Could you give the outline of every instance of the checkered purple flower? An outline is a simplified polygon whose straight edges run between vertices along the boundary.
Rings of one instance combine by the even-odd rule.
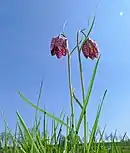
[[[94,58],[98,58],[99,52],[98,46],[97,46],[96,42],[89,38],[84,42],[84,43],[82,47],[82,51],[85,57],[88,58],[92,59],[93,61]]]
[[[58,59],[62,57],[62,56],[66,56],[68,52],[68,41],[66,37],[62,34],[58,35],[60,36],[54,37],[52,38],[51,42],[50,51],[51,49],[51,54],[52,56],[56,55]]]

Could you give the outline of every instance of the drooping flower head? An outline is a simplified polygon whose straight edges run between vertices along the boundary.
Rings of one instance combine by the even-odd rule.
[[[99,51],[98,47],[95,41],[89,38],[84,42],[84,43],[82,47],[82,51],[85,57],[88,58],[92,59],[93,61],[94,58],[98,58],[99,52]]]
[[[58,59],[62,57],[62,56],[66,56],[66,55],[68,52],[68,41],[66,37],[62,34],[58,35],[60,36],[54,37],[52,38],[51,42],[50,51],[51,49],[51,54],[52,56],[56,55]]]

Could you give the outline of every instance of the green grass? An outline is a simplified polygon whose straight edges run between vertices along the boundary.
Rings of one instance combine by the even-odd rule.
[[[0,138],[0,153],[126,153],[130,152],[130,140],[125,140],[126,135],[122,138],[120,142],[116,140],[116,131],[114,135],[110,135],[111,141],[107,143],[107,139],[104,138],[105,128],[102,131],[99,127],[99,121],[103,104],[108,90],[104,90],[104,93],[100,103],[97,109],[97,114],[95,119],[93,123],[92,129],[88,130],[87,114],[86,110],[88,105],[96,75],[101,56],[100,55],[95,64],[89,86],[87,92],[85,90],[84,80],[83,76],[81,54],[82,47],[86,40],[87,40],[95,22],[95,15],[90,27],[88,30],[87,34],[85,34],[85,29],[77,32],[77,45],[69,52],[67,65],[68,71],[68,81],[70,97],[70,114],[67,114],[62,110],[58,118],[49,112],[45,109],[39,107],[40,100],[42,92],[43,80],[41,83],[38,99],[36,105],[29,100],[19,91],[18,94],[22,100],[32,107],[35,111],[34,118],[34,123],[32,128],[28,128],[22,117],[17,110],[16,114],[17,118],[17,123],[15,132],[12,132],[7,125],[6,120],[1,111],[1,117],[2,117],[5,129],[3,133],[1,133]],[[71,70],[71,57],[76,50],[77,48],[79,68],[81,88],[82,101],[80,101],[76,95],[72,85]],[[81,110],[80,114],[78,114],[79,118],[77,122],[75,121],[74,102]],[[83,122],[84,141],[80,138],[79,131]],[[48,130],[48,118],[52,119],[52,129],[51,134]],[[81,33],[85,37],[79,41]],[[63,128],[65,128],[66,133],[62,133]],[[41,118],[38,117],[38,113],[41,113]],[[40,130],[42,126],[42,130]]]

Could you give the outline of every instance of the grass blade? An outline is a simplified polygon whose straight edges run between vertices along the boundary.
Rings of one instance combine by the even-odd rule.
[[[81,112],[80,117],[77,124],[76,129],[76,130],[77,135],[79,130],[84,114],[84,113],[86,110],[86,108],[88,104],[92,89],[94,83],[95,75],[96,77],[97,68],[99,63],[100,57],[99,57],[96,63],[95,67],[93,71],[92,79],[91,79],[87,94],[85,100],[82,111]]]
[[[31,135],[23,120],[19,113],[17,111],[16,113],[22,127],[26,134],[28,140],[33,146],[36,152],[36,153],[40,153],[34,141],[34,140]]]
[[[76,96],[74,92],[73,93],[73,97],[78,105],[79,105],[82,110],[83,108],[83,107],[81,103]]]
[[[96,16],[94,16],[91,26],[86,36],[85,33],[84,34],[83,30],[81,30],[81,34],[82,32],[84,36],[85,35],[85,39],[82,44],[79,50],[80,52],[82,48],[82,47],[88,38],[93,28],[95,22]]]
[[[60,123],[61,124],[62,124],[67,127],[70,128],[66,123],[56,117],[44,110],[38,107],[27,99],[19,92],[18,93],[23,100],[27,103],[29,104],[34,108],[38,110],[43,113],[47,113],[45,114],[47,115],[54,120]]]
[[[40,100],[42,92],[43,83],[43,79],[40,86],[40,88],[37,102],[37,107],[39,107]],[[38,127],[37,126],[38,122],[37,124],[37,120],[38,116],[37,118],[38,110],[36,108],[35,117],[35,122],[34,126]],[[37,127],[36,130],[37,132]]]
[[[97,128],[100,115],[103,103],[107,92],[107,90],[105,90],[102,100],[101,104],[99,106],[98,110],[94,124],[92,130],[90,137],[90,139],[88,144],[87,153],[89,153],[91,148],[91,146],[93,142],[93,141]]]

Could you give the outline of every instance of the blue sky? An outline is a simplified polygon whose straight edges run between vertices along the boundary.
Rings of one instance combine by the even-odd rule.
[[[38,0],[40,1],[32,0],[29,1],[25,0],[20,1],[14,0],[1,0],[0,3],[0,108],[4,113],[8,124],[11,129],[15,129],[16,119],[16,113],[17,109],[29,127],[33,124],[34,110],[28,104],[24,103],[17,93],[17,91],[21,91],[28,99],[34,103],[36,103],[41,80],[44,79],[43,92],[40,105],[43,108],[45,104],[48,111],[58,116],[63,107],[67,113],[68,112],[69,106],[69,95],[67,75],[67,62],[65,57],[59,60],[55,57],[51,57],[49,47],[51,38],[62,32],[62,27],[66,19],[68,22],[66,26],[65,31],[69,41],[69,46],[72,50],[76,42],[76,31],[87,27],[88,19],[89,15],[92,18],[97,4],[100,4],[98,8],[95,26],[91,34],[91,38],[96,40],[99,46],[102,56],[98,70],[93,90],[88,108],[88,120],[91,128],[91,126],[95,118],[98,105],[105,89],[108,88],[108,93],[103,108],[100,120],[100,126],[103,127],[107,123],[107,132],[111,132],[118,128],[118,134],[123,134],[127,131],[130,136],[130,125],[129,121],[130,115],[129,111],[130,105],[129,99],[130,99],[129,93],[130,89],[130,68],[129,70],[130,62],[129,58],[130,54],[129,45],[130,33],[129,29],[130,25],[129,17],[130,13],[130,4],[129,0],[117,0],[113,1],[95,0],[91,1],[83,0],[67,0],[63,1],[59,0],[51,1],[53,0]],[[80,83],[76,51],[72,58],[72,83],[78,97],[80,98]],[[82,58],[84,72],[85,86],[87,89],[91,76],[95,61],[87,60],[83,57]],[[0,118],[0,131],[2,132],[4,128],[2,118]],[[76,105],[76,119],[78,119],[80,111]],[[120,16],[120,12],[124,12],[124,16]]]

